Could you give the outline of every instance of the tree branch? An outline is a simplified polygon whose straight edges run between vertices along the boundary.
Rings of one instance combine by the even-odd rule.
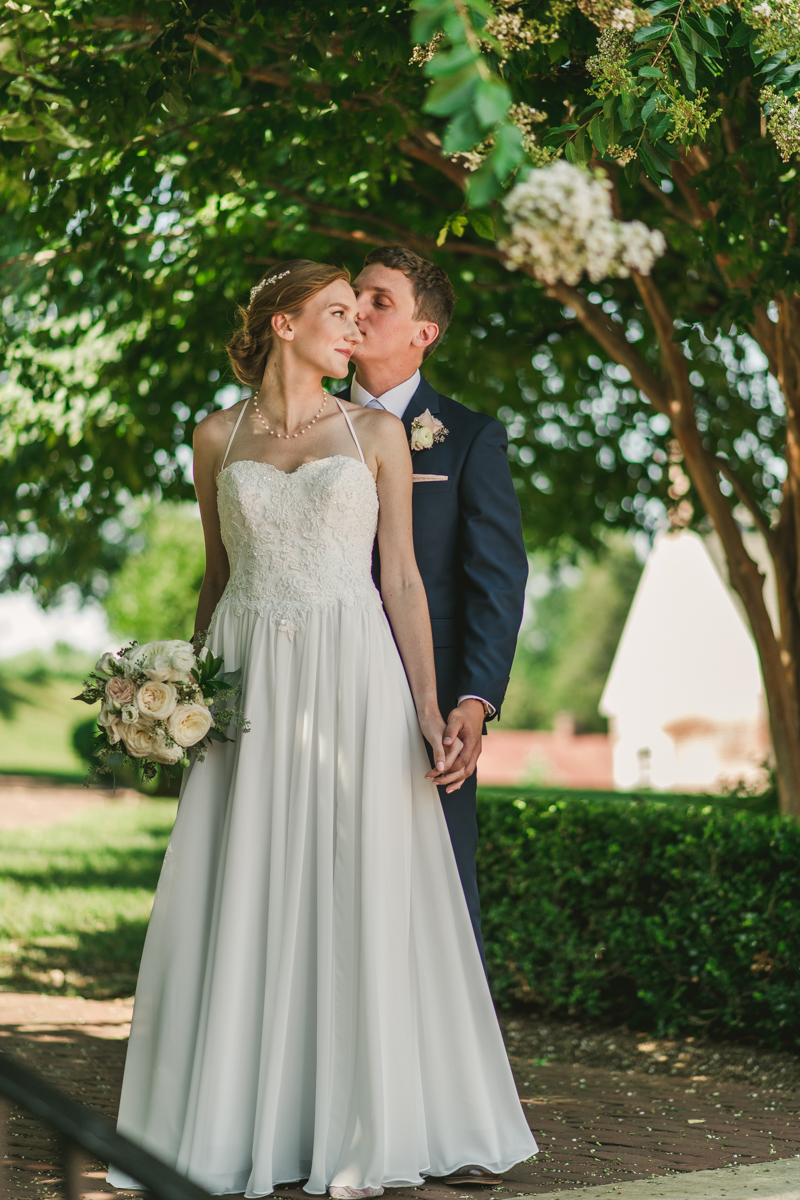
[[[774,538],[773,533],[766,521],[755,499],[733,470],[727,460],[718,456],[712,456],[717,468],[725,477],[729,481],[741,503],[747,508],[753,518],[756,527],[763,537],[774,559]]]
[[[678,220],[694,229],[700,229],[701,221],[694,215],[683,210],[642,171],[639,180],[640,185],[658,200],[666,210]]]
[[[405,244],[412,248],[429,253],[444,250],[451,253],[489,257],[497,261],[503,261],[502,256],[496,247],[448,241],[440,248],[432,239],[422,237],[406,230],[402,231]],[[393,240],[389,240],[373,235],[361,230],[350,230],[320,225],[305,225],[306,229],[311,232],[363,245],[380,246],[389,246],[397,243]],[[265,220],[260,223],[265,227],[285,229],[285,224],[276,220]],[[246,256],[245,261],[255,264],[270,263],[275,260],[253,256]]]
[[[626,367],[635,386],[644,393],[657,410],[669,414],[669,397],[664,385],[656,376],[642,357],[627,340],[615,324],[611,322],[600,306],[592,303],[574,287],[561,283],[548,286],[548,294],[574,310],[583,326],[587,329],[614,361]]]

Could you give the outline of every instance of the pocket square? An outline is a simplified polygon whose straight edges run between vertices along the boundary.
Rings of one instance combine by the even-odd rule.
[[[449,477],[447,475],[429,474],[420,474],[414,473],[412,477],[413,482],[424,482],[447,481]]]

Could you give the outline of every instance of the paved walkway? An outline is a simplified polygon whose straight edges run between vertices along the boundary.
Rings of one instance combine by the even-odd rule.
[[[621,1031],[587,1030],[576,1025],[516,1017],[503,1022],[523,1103],[542,1153],[508,1173],[505,1188],[494,1192],[491,1200],[510,1200],[518,1196],[549,1197],[579,1188],[585,1197],[616,1196],[621,1200],[701,1200],[711,1199],[800,1200],[800,1068],[795,1057],[686,1040],[661,1043]],[[131,1010],[130,1001],[90,1001],[65,997],[0,993],[0,1048],[11,1051],[75,1097],[113,1118],[116,1112]],[[6,1146],[5,1196],[10,1200],[44,1200],[62,1192],[62,1176],[54,1137],[26,1115],[12,1110]],[[430,1180],[422,1189],[390,1189],[398,1196],[426,1195],[426,1200],[450,1200],[489,1195],[482,1189],[451,1189]],[[109,1191],[101,1164],[86,1164],[86,1194],[90,1200],[106,1200]],[[281,1197],[308,1200],[298,1188],[280,1188]],[[729,1167],[720,1178],[704,1173]],[[757,1164],[759,1176],[748,1179]]]

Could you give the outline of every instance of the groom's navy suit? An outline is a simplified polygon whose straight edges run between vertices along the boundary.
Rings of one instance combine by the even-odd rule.
[[[522,533],[520,510],[507,461],[507,434],[501,422],[437,393],[423,377],[404,414],[403,422],[410,437],[412,421],[428,409],[449,431],[444,440],[429,449],[412,453],[414,474],[446,476],[443,480],[413,482],[413,532],[416,557],[427,595],[432,626],[439,704],[445,718],[463,696],[481,697],[499,713],[509,679],[522,614],[528,567]],[[475,857],[478,838],[476,810],[477,779],[475,773],[455,792],[439,791],[477,941],[483,954]],[[381,580],[377,548],[372,566],[376,584]]]

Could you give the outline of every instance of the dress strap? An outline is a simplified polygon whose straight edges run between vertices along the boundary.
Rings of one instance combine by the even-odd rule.
[[[234,427],[228,443],[222,463],[220,468],[220,472],[224,469],[226,461],[234,440],[237,431],[246,410],[249,398],[244,403]]]
[[[334,397],[338,406],[348,425],[349,429],[359,453],[362,464],[366,465],[365,458],[359,441],[357,437],[351,420],[346,410],[338,398]]]

